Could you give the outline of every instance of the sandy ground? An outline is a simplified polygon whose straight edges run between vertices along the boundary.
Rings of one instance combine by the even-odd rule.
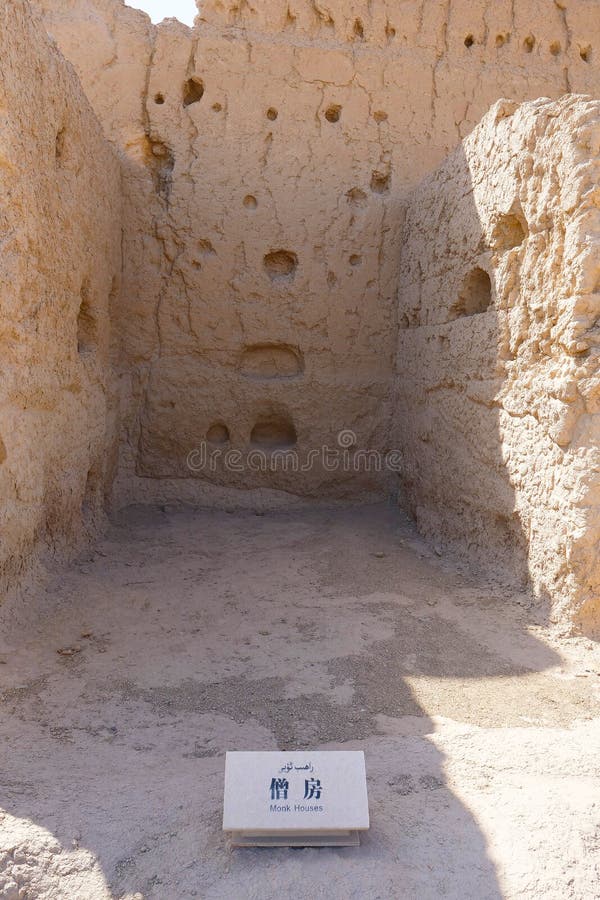
[[[3,693],[0,835],[0,897],[10,900],[133,898],[151,900],[294,898],[589,898],[600,897],[600,660],[597,646],[584,639],[558,639],[546,626],[544,608],[475,580],[430,552],[395,510],[380,507],[355,510],[321,510],[264,514],[130,509],[96,548],[21,609],[3,609],[0,675]],[[366,750],[372,827],[359,849],[284,850],[231,850],[220,829],[225,749],[343,748]]]

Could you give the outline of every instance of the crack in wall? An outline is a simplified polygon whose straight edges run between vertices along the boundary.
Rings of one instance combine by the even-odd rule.
[[[142,335],[133,334],[129,360],[138,403],[151,444],[149,469],[159,481],[192,435],[203,437],[204,418],[236,420],[232,435],[248,434],[259,402],[286,402],[298,420],[298,434],[317,444],[342,425],[355,426],[362,439],[384,440],[390,422],[386,391],[398,364],[394,346],[401,313],[396,301],[403,214],[408,190],[437,165],[483,113],[482,105],[508,87],[517,100],[529,96],[533,84],[543,83],[545,94],[578,88],[579,65],[568,66],[580,22],[577,10],[557,2],[546,22],[527,20],[528,5],[486,3],[470,11],[448,1],[415,3],[402,17],[372,1],[339,15],[340,5],[282,5],[281,32],[263,9],[242,3],[202,23],[184,39],[174,24],[140,28],[147,66],[140,66],[141,131],[160,162],[153,162],[154,193],[141,179],[142,166],[128,169],[130,191],[137,191],[129,227],[145,231],[143,240],[132,233],[128,251],[144,246],[130,285]],[[305,393],[276,384],[235,387],[237,410],[230,408],[227,352],[239,341],[301,343],[311,381],[303,381]],[[120,61],[129,75],[135,56],[120,29],[124,23],[114,14],[102,54],[110,70],[106,100],[97,86],[106,73],[95,73],[91,91],[108,124],[133,147],[129,118],[138,130],[137,90],[114,95],[114,77]],[[262,264],[266,254],[279,251],[293,254],[300,263],[294,279],[270,280]],[[182,84],[196,75],[202,82],[201,102],[182,105]],[[422,270],[417,306],[425,305],[431,286]],[[198,241],[215,241],[215,259],[198,251]],[[424,308],[420,320],[434,330],[437,310]],[[106,15],[93,0],[77,0],[96,10],[98,22]],[[414,300],[405,314],[410,326],[418,318]],[[562,18],[563,49],[557,50],[558,14]],[[536,44],[521,43],[535,22]],[[471,45],[460,31],[469,25],[475,36]],[[564,334],[565,346],[576,347],[576,337]],[[149,95],[156,78],[162,94]],[[82,79],[91,78],[89,67],[81,66]],[[439,216],[452,216],[452,203]],[[170,414],[174,394],[179,408]],[[334,104],[339,116],[326,114]],[[593,78],[593,66],[582,77]]]

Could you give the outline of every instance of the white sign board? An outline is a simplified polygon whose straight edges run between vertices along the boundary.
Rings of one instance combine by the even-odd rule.
[[[277,752],[230,752],[226,753],[223,830],[231,833],[233,846],[296,846],[355,845],[359,844],[358,831],[369,829],[369,816],[364,753],[360,751]]]

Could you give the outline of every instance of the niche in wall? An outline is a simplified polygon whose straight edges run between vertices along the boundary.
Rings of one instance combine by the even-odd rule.
[[[468,273],[464,280],[462,288],[458,298],[451,307],[449,313],[449,319],[453,320],[465,316],[470,316],[486,312],[492,303],[492,289],[490,276],[484,269],[477,267]]]
[[[270,411],[259,416],[251,432],[250,441],[254,448],[268,450],[292,448],[297,442],[297,433],[291,417],[284,411]]]
[[[303,372],[304,366],[302,355],[298,349],[287,344],[281,343],[262,343],[249,346],[243,350],[239,365],[239,372],[247,378],[264,379],[291,378],[299,375]]]

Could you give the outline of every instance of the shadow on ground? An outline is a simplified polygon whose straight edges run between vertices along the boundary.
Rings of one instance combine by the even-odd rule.
[[[549,702],[546,670],[560,662],[556,653],[527,631],[527,617],[535,614],[495,587],[472,582],[432,556],[404,519],[388,509],[371,509],[264,515],[130,510],[97,550],[49,588],[33,619],[5,611],[4,689],[2,803],[14,842],[26,847],[20,883],[38,885],[35,897],[70,896],[60,865],[78,879],[97,862],[108,887],[90,886],[84,896],[125,897],[139,890],[145,898],[361,897],[503,897],[479,822],[447,785],[444,753],[436,736],[444,727],[455,728],[458,753],[463,728],[526,727],[537,720],[557,728],[581,714],[582,692],[555,681]],[[220,831],[224,750],[233,749],[343,747],[366,749],[373,826],[360,849],[230,851]],[[48,833],[61,845],[49,861],[42,851]],[[4,840],[5,871],[15,869],[14,856]],[[473,760],[473,778],[481,777],[478,760]]]

